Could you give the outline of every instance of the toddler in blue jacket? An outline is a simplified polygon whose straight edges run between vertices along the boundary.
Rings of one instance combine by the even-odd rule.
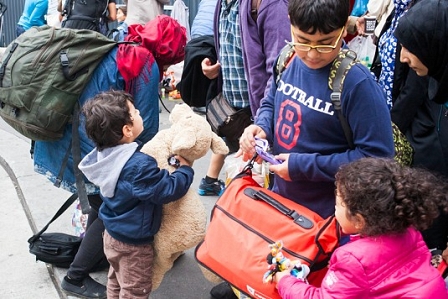
[[[85,116],[86,133],[96,146],[80,163],[79,168],[90,181],[99,186],[103,202],[99,211],[99,217],[103,220],[105,228],[104,239],[104,252],[111,266],[108,275],[107,298],[148,298],[152,286],[153,242],[154,236],[160,228],[162,215],[162,205],[179,199],[186,194],[193,180],[194,172],[189,162],[180,156],[176,156],[179,162],[177,170],[170,174],[167,170],[159,168],[154,158],[140,151],[142,145],[135,140],[143,130],[143,122],[138,110],[134,107],[132,95],[122,91],[107,91],[99,94],[85,104],[82,111]]]

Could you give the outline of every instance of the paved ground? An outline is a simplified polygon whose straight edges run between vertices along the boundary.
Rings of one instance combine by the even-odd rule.
[[[29,253],[27,240],[47,223],[63,202],[70,194],[63,190],[56,188],[43,176],[33,172],[33,164],[29,154],[29,140],[18,134],[0,119],[0,195],[2,206],[0,213],[0,295],[2,299],[31,299],[76,298],[71,296],[66,296],[60,288],[60,281],[65,274],[66,269],[54,268],[41,262],[35,262],[34,256]],[[165,276],[164,280],[159,288],[151,294],[151,299],[210,299],[209,291],[214,286],[204,278],[194,258],[194,248],[177,260],[175,265]],[[56,231],[74,234],[74,229],[71,224],[71,218],[75,207],[69,209],[49,227],[48,232]],[[197,189],[201,177],[205,175],[210,155],[210,151],[208,155],[194,164],[195,178],[192,188]],[[201,197],[207,210],[211,210],[217,198],[218,197]],[[169,126],[168,113],[162,108],[160,124],[161,129]],[[105,271],[91,274],[94,278],[103,283],[107,280]],[[163,100],[169,110],[173,108],[175,101]],[[224,180],[224,171],[220,176]]]

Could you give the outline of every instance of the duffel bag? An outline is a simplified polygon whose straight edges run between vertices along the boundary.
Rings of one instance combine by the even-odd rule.
[[[314,212],[305,207],[260,186],[252,179],[250,167],[246,167],[243,171],[232,180],[223,193],[218,199],[211,213],[211,219],[204,240],[195,248],[195,257],[200,265],[229,283],[243,294],[252,298],[280,298],[273,283],[263,283],[263,277],[268,269],[267,256],[269,252],[269,245],[277,241],[282,241],[284,246],[282,250],[284,256],[292,261],[299,260],[310,267],[311,272],[308,276],[308,283],[319,287],[326,273],[330,256],[339,244],[340,236],[340,228],[334,216],[324,219]]]

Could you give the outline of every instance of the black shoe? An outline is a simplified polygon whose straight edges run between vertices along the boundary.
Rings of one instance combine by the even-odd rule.
[[[238,299],[230,285],[226,282],[224,282],[215,286],[211,289],[210,294],[211,295],[213,299]]]
[[[68,293],[79,297],[86,298],[107,298],[107,288],[93,279],[89,276],[88,276],[82,281],[82,285],[80,286],[75,285],[69,282],[66,277],[62,280],[61,285],[62,289]]]

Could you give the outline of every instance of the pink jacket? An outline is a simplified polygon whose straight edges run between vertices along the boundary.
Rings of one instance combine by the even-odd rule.
[[[410,227],[404,234],[399,235],[362,238],[354,235],[349,243],[337,249],[331,258],[328,272],[319,288],[303,283],[288,275],[282,278],[278,284],[278,292],[283,299],[302,298],[339,298],[343,299],[354,298],[419,298],[444,299],[448,297],[444,281],[438,272],[430,263],[430,253],[419,232]]]

